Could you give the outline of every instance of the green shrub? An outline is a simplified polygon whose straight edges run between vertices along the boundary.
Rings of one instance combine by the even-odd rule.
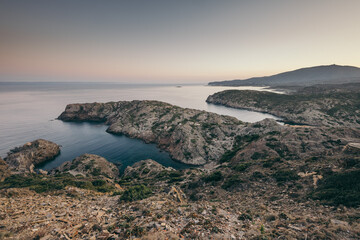
[[[259,158],[263,159],[267,157],[268,156],[267,153],[263,153],[255,152],[251,157],[251,159],[256,160],[261,159]]]
[[[228,162],[236,155],[237,151],[237,150],[231,150],[226,151],[220,159],[220,163]]]
[[[248,220],[252,221],[253,219],[251,215],[247,213],[243,213],[238,216],[238,220],[239,220],[243,221]]]
[[[152,195],[152,193],[151,189],[142,184],[140,185],[138,185],[131,187],[124,191],[124,192],[120,198],[120,201],[130,202],[132,201],[141,200],[147,198]]]
[[[106,181],[104,180],[99,180],[101,179],[92,181],[92,185],[95,186],[102,186],[106,184]]]
[[[257,171],[253,172],[253,173],[251,177],[251,179],[255,179],[255,180],[264,178],[265,176],[260,172]]]
[[[233,170],[240,172],[242,172],[246,170],[251,164],[249,163],[244,163],[242,164],[238,164],[233,167]]]
[[[360,170],[353,171],[340,173],[334,173],[320,181],[318,188],[311,193],[310,197],[314,199],[320,200],[324,203],[337,206],[341,204],[348,207],[355,207],[360,206]]]
[[[171,172],[170,172],[168,176],[169,178],[168,182],[170,183],[177,182],[184,180],[183,175],[184,174],[180,171],[173,171]]]
[[[217,182],[222,180],[223,178],[223,176],[221,172],[219,171],[215,171],[217,172],[214,172],[208,175],[203,177],[202,179],[203,181],[208,183],[209,182]]]
[[[225,180],[225,181],[221,187],[226,190],[228,190],[232,188],[233,187],[237,186],[242,183],[243,183],[243,180],[237,175],[233,175],[231,176]]]
[[[106,192],[113,191],[114,187],[108,184],[103,180],[98,180],[90,181],[82,177],[75,177],[68,174],[60,174],[53,176],[45,176],[34,174],[26,176],[20,175],[13,175],[3,181],[5,182],[0,183],[0,189],[7,188],[23,188],[27,187],[32,190],[36,191],[38,193],[47,192],[64,189],[66,186],[70,186],[102,192]]]
[[[295,171],[289,170],[280,170],[278,171],[272,175],[276,180],[276,181],[280,183],[289,181],[293,181],[299,179],[299,177]]]
[[[187,188],[190,189],[195,189],[199,187],[200,186],[199,182],[190,182],[187,184]]]

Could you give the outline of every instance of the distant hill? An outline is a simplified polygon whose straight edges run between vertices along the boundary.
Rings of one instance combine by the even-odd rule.
[[[324,66],[318,66],[306,68],[302,68],[297,70],[291,71],[286,72],[270,76],[262,77],[256,77],[243,80],[232,80],[213,82],[211,82],[207,85],[216,86],[308,86],[318,84],[336,84],[347,83],[360,82],[360,68],[349,66],[329,65]]]

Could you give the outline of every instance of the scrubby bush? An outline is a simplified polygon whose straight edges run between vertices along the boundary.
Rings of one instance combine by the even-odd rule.
[[[290,181],[294,181],[298,179],[299,179],[299,177],[295,171],[291,170],[280,170],[278,171],[272,175],[276,180],[276,181],[280,183]]]
[[[243,180],[237,175],[233,175],[229,177],[224,181],[224,182],[222,186],[223,189],[228,190],[232,188],[233,187],[237,186],[242,183],[243,183]]]
[[[233,167],[233,170],[240,172],[242,172],[246,170],[251,164],[249,163],[241,163],[243,164],[238,164]]]
[[[320,181],[318,187],[310,196],[314,199],[320,200],[324,203],[337,206],[341,204],[345,206],[351,207],[355,207],[360,206],[360,170],[353,171],[340,173],[334,173],[326,177]]]
[[[24,188],[26,187],[39,193],[65,189],[66,186],[70,186],[102,192],[109,192],[114,190],[114,187],[108,184],[103,180],[95,180],[91,181],[88,179],[81,177],[75,177],[71,175],[67,174],[58,174],[54,176],[47,176],[45,177],[41,175],[34,174],[26,176],[20,175],[13,175],[3,181],[5,182],[0,183],[0,189],[7,188]]]
[[[217,182],[222,180],[223,179],[223,175],[222,174],[220,171],[215,171],[217,172],[214,172],[208,175],[203,177],[202,179],[203,181],[208,183],[211,182]]]
[[[173,171],[171,172],[170,172],[168,176],[169,178],[168,182],[170,183],[177,182],[184,180],[183,175],[184,174],[180,171]]]
[[[126,190],[124,192],[120,198],[120,201],[130,202],[132,201],[141,200],[147,198],[152,195],[152,193],[151,189],[142,184],[141,185],[137,185],[132,187],[130,187]]]

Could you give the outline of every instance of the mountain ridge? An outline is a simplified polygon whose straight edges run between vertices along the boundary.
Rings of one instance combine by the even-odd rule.
[[[213,86],[308,86],[318,84],[345,83],[360,82],[360,68],[352,66],[340,65],[332,64],[334,65],[325,65],[310,67],[302,68],[273,75],[261,77],[255,77],[242,80],[238,79],[212,82],[209,82],[208,85]]]

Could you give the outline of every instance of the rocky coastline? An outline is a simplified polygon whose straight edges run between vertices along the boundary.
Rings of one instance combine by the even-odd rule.
[[[350,119],[343,125],[335,124],[330,120],[316,121],[316,124],[299,126],[280,125],[270,118],[254,123],[244,123],[233,118],[191,109],[186,109],[156,101],[123,101],[106,103],[70,104],[58,118],[64,121],[95,121],[109,125],[108,133],[122,134],[156,144],[171,154],[174,159],[195,166],[181,170],[165,167],[150,159],[137,162],[120,173],[116,166],[99,155],[85,154],[74,159],[49,172],[33,170],[36,165],[57,155],[59,146],[46,140],[37,140],[9,152],[8,156],[0,164],[0,238],[13,239],[188,239],[360,239],[360,193],[360,130],[356,127],[349,127]]]
[[[246,90],[228,90],[216,93],[208,97],[206,101],[209,103],[235,108],[268,113],[282,118],[285,123],[293,125],[305,125],[323,127],[345,127],[356,128],[360,126],[360,115],[358,107],[360,103],[360,99],[359,92],[360,84],[345,84],[332,86],[324,85],[301,88],[295,92],[288,94],[280,94],[276,93]]]
[[[92,122],[104,122],[108,127],[107,132],[115,134],[123,134],[132,138],[136,138],[141,139],[148,143],[155,143],[162,149],[168,152],[173,159],[186,164],[195,165],[203,165],[212,161],[219,159],[224,153],[232,148],[233,134],[237,132],[247,125],[235,118],[193,109],[185,109],[162,102],[154,101],[132,101],[130,102],[123,101],[119,102],[78,104],[71,104],[67,106],[65,110],[58,118],[63,121]]]
[[[47,161],[53,160],[56,156],[60,154],[60,146],[52,142],[43,139],[39,139],[32,142],[28,142],[22,146],[12,149],[4,159],[9,166],[12,171],[22,173],[34,173],[34,168],[38,165]]]

